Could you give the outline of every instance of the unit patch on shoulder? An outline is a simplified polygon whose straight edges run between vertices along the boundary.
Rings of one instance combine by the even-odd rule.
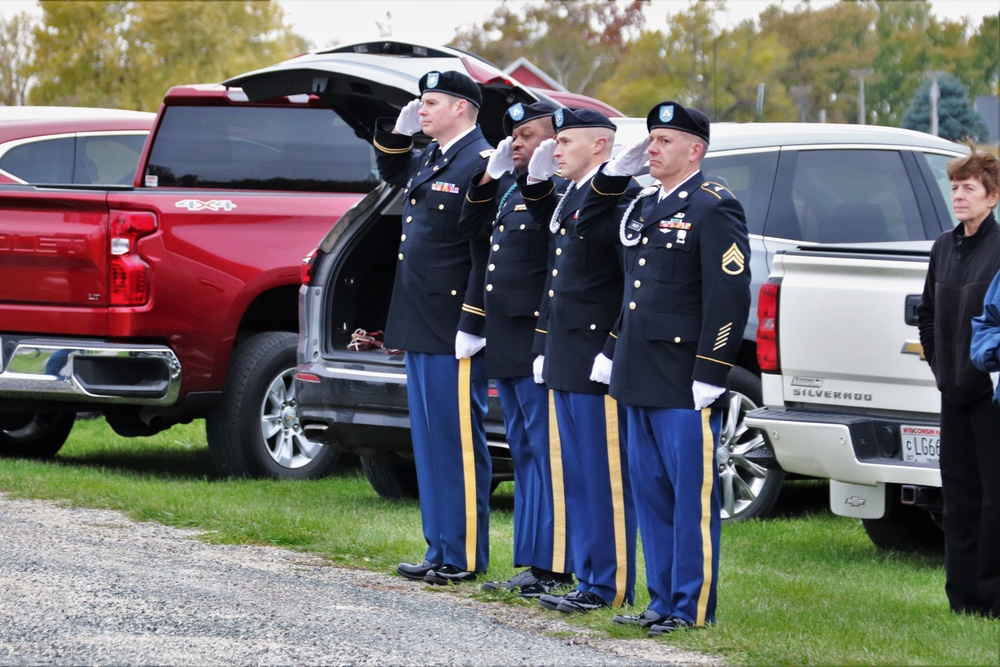
[[[723,254],[721,266],[723,272],[729,275],[740,275],[744,271],[745,265],[745,258],[743,254],[734,242],[731,247]]]

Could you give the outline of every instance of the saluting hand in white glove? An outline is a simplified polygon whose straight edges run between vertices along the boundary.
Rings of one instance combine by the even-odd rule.
[[[652,139],[648,136],[630,147],[622,151],[605,166],[604,173],[611,176],[631,176],[637,174],[648,161],[649,158],[648,151]]]
[[[554,157],[554,153],[557,147],[557,140],[550,138],[542,142],[535,150],[529,162],[528,169],[528,173],[529,177],[537,181],[543,181],[548,179],[558,171],[558,163]]]
[[[609,384],[610,382],[612,366],[613,361],[602,353],[600,353],[595,357],[590,376],[590,380],[598,383]]]
[[[505,173],[512,171],[514,167],[513,154],[512,149],[513,137],[509,136],[501,141],[490,156],[486,170],[491,179],[497,180]]]
[[[400,112],[395,124],[395,131],[400,134],[411,136],[421,130],[421,120],[419,114],[421,101],[417,98],[409,102]]]
[[[725,392],[725,388],[712,385],[694,380],[692,386],[692,391],[695,409],[700,410],[711,405]]]

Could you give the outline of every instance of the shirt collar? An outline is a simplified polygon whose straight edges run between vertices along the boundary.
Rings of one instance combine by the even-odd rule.
[[[441,151],[442,155],[446,154],[449,149],[453,146],[461,139],[471,132],[476,128],[476,125],[473,125],[465,131],[455,137],[445,145],[441,147]]]

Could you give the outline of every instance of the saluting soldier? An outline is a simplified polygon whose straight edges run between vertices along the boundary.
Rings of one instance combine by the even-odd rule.
[[[485,287],[486,375],[495,381],[504,417],[507,439],[515,470],[514,524],[514,566],[527,568],[506,582],[484,582],[483,590],[517,590],[522,598],[535,598],[573,581],[566,542],[565,502],[561,474],[553,481],[549,447],[555,448],[552,455],[559,459],[559,437],[549,440],[549,390],[534,381],[532,345],[546,278],[549,249],[548,225],[534,220],[525,206],[516,178],[526,172],[530,158],[539,144],[555,135],[551,117],[557,106],[544,102],[511,105],[502,119],[506,137],[491,155],[486,170],[474,176],[466,197],[460,225],[464,233],[489,239],[490,245]]]
[[[384,341],[387,346],[405,350],[409,410],[424,536],[428,546],[423,563],[401,563],[396,570],[404,577],[439,584],[471,581],[488,567],[489,494],[492,470],[485,437],[484,421],[487,408],[487,386],[483,356],[483,275],[487,248],[485,242],[472,243],[458,230],[458,221],[471,174],[482,170],[492,149],[476,123],[483,95],[477,83],[463,73],[430,71],[419,80],[420,98],[404,106],[396,121],[380,119],[374,136],[378,168],[383,179],[404,188],[401,241]],[[421,154],[414,151],[412,135],[421,130],[434,139]]]
[[[529,173],[522,191],[527,208],[550,229],[555,246],[534,348],[541,375],[552,390],[561,449],[571,551],[578,587],[564,595],[544,594],[538,599],[542,607],[572,613],[631,603],[634,597],[636,521],[631,487],[618,407],[607,395],[607,384],[594,380],[598,358],[620,310],[623,282],[618,242],[588,240],[577,227],[578,210],[597,168],[611,156],[616,126],[599,111],[560,108],[553,115],[557,138],[542,143],[529,162]],[[551,177],[556,171],[570,182],[564,195],[559,196]]]
[[[579,219],[581,229],[617,233],[625,252],[625,293],[619,323],[605,351],[613,359],[609,391],[627,411],[629,458],[647,571],[650,605],[640,616],[614,616],[614,622],[647,626],[651,636],[714,622],[718,573],[721,504],[716,457],[729,371],[737,357],[750,306],[749,246],[743,207],[724,185],[706,180],[699,169],[709,143],[710,123],[703,113],[669,100],[653,107],[647,118],[649,137],[610,162],[594,178]],[[638,197],[626,195],[626,185],[648,159],[650,173],[661,185],[643,190]],[[606,229],[609,212],[620,222],[610,230]]]

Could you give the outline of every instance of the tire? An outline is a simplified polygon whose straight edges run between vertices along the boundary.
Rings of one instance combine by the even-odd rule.
[[[419,499],[416,469],[412,466],[401,463],[397,463],[381,458],[361,457],[361,465],[364,473],[371,486],[380,497],[388,499]]]
[[[0,413],[0,456],[7,457],[37,459],[52,459],[65,443],[72,429],[76,416],[74,412],[60,413]]]
[[[862,519],[862,523],[872,543],[880,550],[904,552],[926,551],[943,552],[944,536],[940,526],[930,511],[910,505],[903,505],[898,498],[898,487],[893,486],[886,490],[887,504],[885,516],[879,519]]]
[[[759,430],[748,428],[745,422],[747,412],[762,404],[761,380],[748,370],[737,366],[730,371],[730,399],[728,407],[724,411],[719,447],[717,453],[722,493],[722,520],[730,523],[756,518],[764,518],[770,514],[778,498],[785,475],[783,470],[766,468],[753,460],[753,455],[767,449],[766,441]]]
[[[338,461],[340,450],[311,441],[304,436],[299,423],[293,379],[296,367],[296,335],[288,332],[268,332],[254,335],[237,345],[233,352],[221,402],[212,410],[205,422],[209,451],[216,470],[222,476],[257,477],[279,479],[316,479],[330,474]]]

